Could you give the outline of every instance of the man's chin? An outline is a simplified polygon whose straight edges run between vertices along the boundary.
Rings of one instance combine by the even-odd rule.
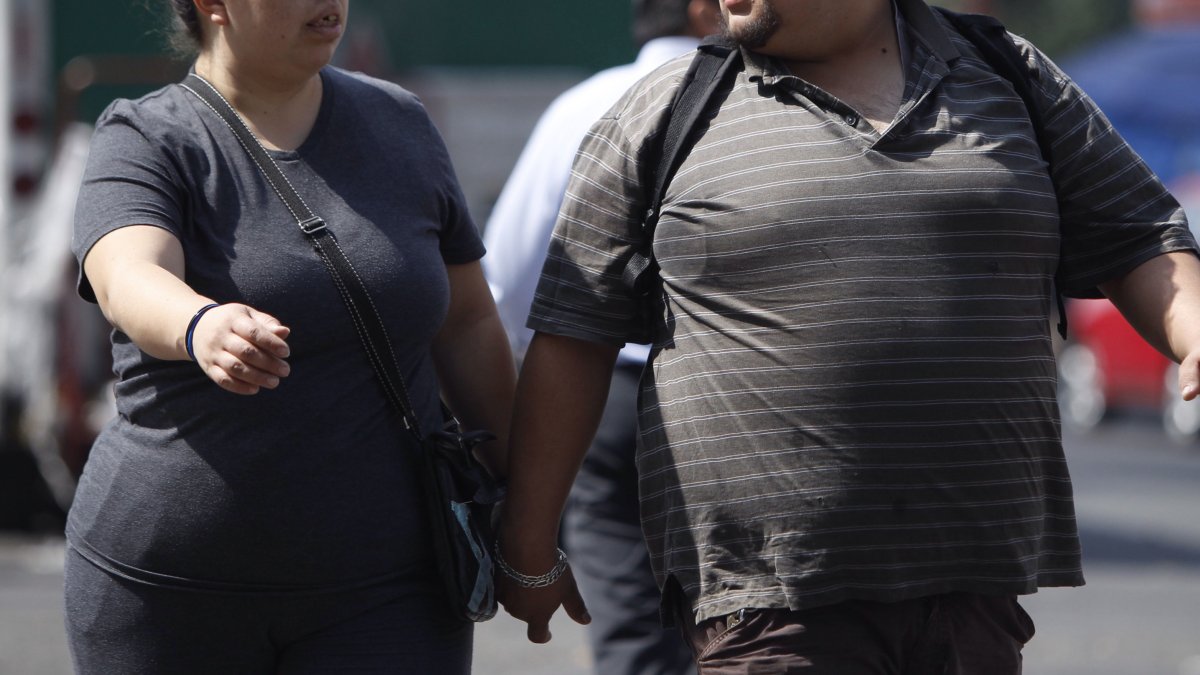
[[[735,16],[731,17],[723,14],[721,20],[722,35],[726,40],[731,41],[751,50],[762,48],[773,37],[780,27],[780,20],[769,3],[763,3],[757,13],[747,16]]]

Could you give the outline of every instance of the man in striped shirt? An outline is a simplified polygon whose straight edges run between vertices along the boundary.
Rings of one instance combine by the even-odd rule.
[[[1200,263],[1181,208],[1081,91],[1038,50],[1016,38],[1034,76],[1032,111],[945,18],[918,0],[723,0],[726,34],[740,44],[744,67],[702,123],[702,133],[667,189],[654,242],[665,303],[640,393],[638,461],[643,527],[668,616],[678,619],[704,673],[781,672],[804,663],[811,673],[1016,673],[1033,625],[1015,599],[1040,587],[1083,584],[1068,472],[1061,447],[1050,324],[1055,276],[1070,295],[1103,292],[1159,349],[1181,362],[1181,396],[1193,398],[1200,383]],[[537,643],[549,639],[546,623],[560,603],[576,620],[587,620],[568,573],[547,587],[529,588],[530,576],[555,567],[554,537],[560,505],[595,424],[616,350],[638,331],[637,301],[621,282],[621,272],[636,249],[651,187],[646,184],[648,150],[661,132],[689,61],[685,56],[643,79],[593,127],[578,154],[528,324],[538,332],[525,357],[512,436],[510,494],[498,548],[509,573],[500,579],[501,599]],[[1043,120],[1051,157],[1041,157],[1029,115]]]

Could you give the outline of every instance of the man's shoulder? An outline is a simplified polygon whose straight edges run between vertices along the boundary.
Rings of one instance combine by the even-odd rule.
[[[568,89],[555,98],[540,117],[534,132],[535,139],[553,138],[557,144],[567,138],[572,155],[579,140],[598,123],[616,123],[622,126],[635,119],[656,118],[665,113],[676,93],[691,61],[692,53],[687,53],[654,68],[648,74],[645,68],[632,64],[607,69],[597,73]]]
[[[609,115],[618,118],[627,117],[631,115],[641,115],[668,107],[682,85],[685,76],[695,56],[695,52],[690,52],[670,60],[647,73],[633,82],[610,110]]]
[[[547,116],[570,117],[590,111],[593,120],[603,116],[604,111],[612,115],[614,107],[630,99],[630,94],[636,92],[644,98],[645,94],[667,88],[673,93],[677,87],[691,60],[692,52],[672,59],[650,70],[633,63],[613,67],[599,72],[568,89],[558,96],[547,109]],[[666,72],[666,78],[658,74]],[[670,77],[677,71],[676,77]]]
[[[999,23],[994,24],[1001,30],[994,32],[976,30],[974,39],[965,32],[963,27],[979,17],[970,14],[956,13],[940,7],[933,14],[944,30],[951,43],[964,58],[963,62],[977,68],[981,67],[985,70],[994,70],[995,66],[981,50],[978,41],[992,42],[995,49],[1002,52],[1011,50],[1017,58],[1023,61],[1030,78],[1054,83],[1060,87],[1067,79],[1066,75],[1031,41],[1006,29]]]

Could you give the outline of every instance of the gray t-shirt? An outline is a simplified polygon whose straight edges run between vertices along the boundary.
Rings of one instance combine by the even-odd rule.
[[[98,122],[77,208],[73,249],[81,261],[98,239],[119,227],[142,224],[165,228],[183,243],[187,284],[219,302],[240,302],[271,314],[290,327],[291,374],[278,389],[244,397],[219,389],[192,362],[159,360],[142,352],[120,330],[112,333],[118,415],[98,437],[82,477],[67,526],[69,541],[92,561],[118,573],[147,581],[216,588],[301,590],[345,585],[402,572],[429,560],[419,487],[414,477],[415,444],[387,405],[344,306],[321,260],[229,129],[191,93],[173,84],[136,101],[116,100]],[[484,251],[440,137],[417,99],[399,86],[331,68],[322,71],[323,99],[313,131],[296,151],[271,153],[302,197],[323,218],[368,287],[387,326],[415,408],[427,430],[439,420],[437,381],[428,348],[445,315],[449,297],[445,266],[479,259]],[[80,294],[95,299],[87,279],[81,276]]]

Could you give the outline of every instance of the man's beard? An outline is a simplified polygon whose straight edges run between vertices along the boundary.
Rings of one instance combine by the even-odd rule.
[[[721,26],[723,37],[751,50],[763,47],[780,27],[781,21],[770,0],[761,0],[761,12],[750,20],[739,25],[736,30],[731,28],[728,17],[722,12],[721,16]]]

